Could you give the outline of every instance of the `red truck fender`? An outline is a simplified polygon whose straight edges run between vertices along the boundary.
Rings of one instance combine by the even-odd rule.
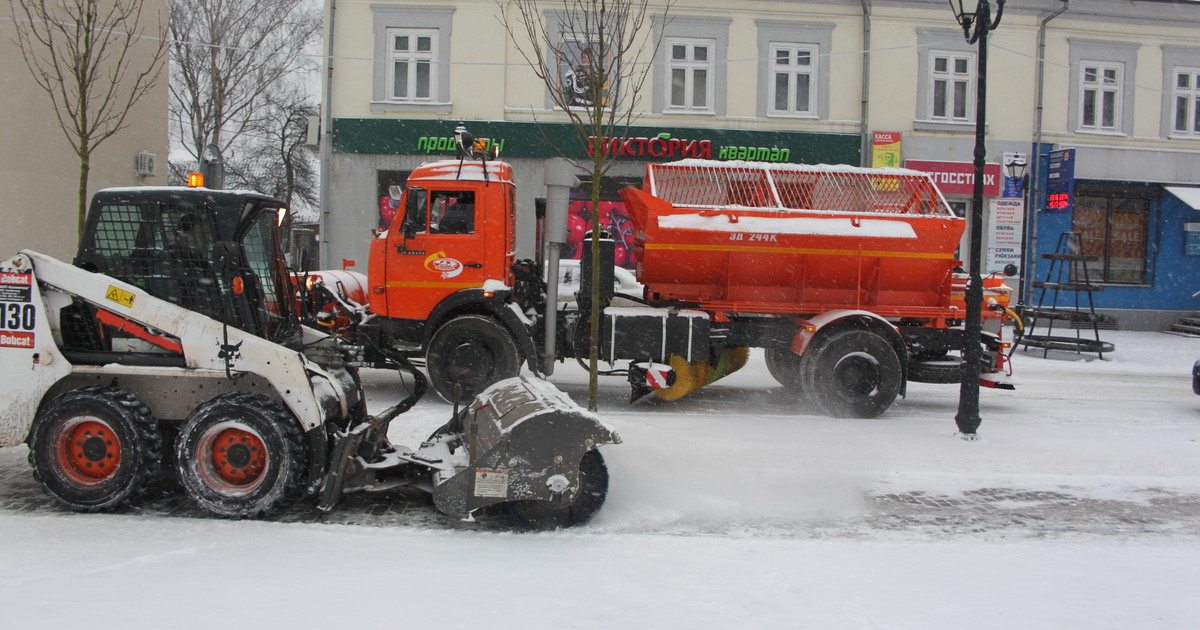
[[[890,322],[876,314],[868,311],[851,309],[826,311],[807,320],[803,320],[799,329],[792,339],[789,349],[798,356],[803,355],[813,340],[823,330],[830,327],[855,326],[865,327],[876,331],[892,345],[901,359],[902,365],[907,363],[907,347],[897,327]]]

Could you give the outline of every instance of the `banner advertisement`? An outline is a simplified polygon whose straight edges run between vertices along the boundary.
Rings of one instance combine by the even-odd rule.
[[[886,167],[901,167],[901,132],[883,132],[875,131],[873,135],[872,158],[872,166],[877,168]]]
[[[1023,199],[1002,198],[990,201],[990,226],[987,232],[984,274],[1002,272],[1007,264],[1014,264],[1020,269],[1022,265],[1021,255],[1023,240],[1024,208],[1025,204]]]

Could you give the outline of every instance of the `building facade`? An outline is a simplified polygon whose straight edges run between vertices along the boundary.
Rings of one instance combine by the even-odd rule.
[[[74,256],[78,241],[77,217],[80,163],[55,115],[48,95],[35,83],[17,45],[14,24],[9,18],[0,21],[0,94],[4,94],[0,118],[5,140],[0,145],[0,193],[5,203],[3,228],[0,233],[0,257],[7,258],[22,249],[31,249],[69,260]],[[165,66],[155,89],[137,103],[127,119],[128,127],[102,143],[90,161],[89,194],[104,187],[166,184],[168,79]],[[143,22],[154,25],[167,18],[166,0],[146,0]],[[160,41],[150,38],[137,47],[157,47]]]
[[[1008,1],[999,27],[990,36],[987,81],[983,272],[992,273],[1014,262],[1023,299],[1038,301],[1025,277],[1043,279],[1048,269],[1040,254],[1055,252],[1064,233],[1079,234],[1080,247],[1097,258],[1086,269],[1105,290],[1094,295],[1097,309],[1113,313],[1124,328],[1163,328],[1180,315],[1200,308],[1200,239],[1200,203],[1193,191],[1200,183],[1200,2],[1181,0]],[[955,211],[972,216],[978,47],[968,44],[945,1],[817,0],[679,0],[664,19],[663,7],[651,1],[653,39],[660,42],[653,63],[630,130],[607,145],[622,155],[601,185],[602,211],[620,237],[619,187],[639,182],[646,162],[698,157],[786,162],[903,166],[931,172]],[[542,163],[551,157],[585,158],[583,147],[573,139],[566,112],[557,107],[504,26],[517,20],[513,3],[473,0],[450,3],[383,0],[342,6],[327,1],[327,61],[322,136],[325,174],[322,249],[327,266],[350,260],[363,272],[371,231],[382,229],[395,211],[392,192],[419,163],[454,156],[453,131],[458,123],[499,145],[517,176],[521,255],[533,256],[533,200],[544,194]],[[554,30],[562,3],[544,2],[544,19],[566,71],[588,44]],[[1029,161],[1031,182],[1022,189],[1004,176],[1004,158]],[[1048,204],[1046,190],[1071,181],[1071,197]],[[590,198],[590,182],[584,181],[575,196]],[[959,256],[971,265],[965,242]]]

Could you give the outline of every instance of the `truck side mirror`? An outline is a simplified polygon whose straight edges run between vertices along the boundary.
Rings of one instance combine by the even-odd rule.
[[[402,224],[402,231],[406,238],[412,239],[418,230],[422,225],[424,221],[424,208],[425,190],[409,189],[405,196],[405,212]]]

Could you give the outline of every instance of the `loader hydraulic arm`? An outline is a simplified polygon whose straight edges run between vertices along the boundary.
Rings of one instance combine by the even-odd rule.
[[[309,382],[310,375],[317,374],[329,379],[333,378],[298,352],[153,296],[139,288],[105,275],[93,273],[43,254],[26,250],[21,254],[29,259],[37,281],[47,290],[53,290],[83,301],[108,314],[100,316],[111,321],[123,320],[141,327],[144,333],[163,340],[156,345],[178,345],[188,368],[221,371],[247,371],[265,375],[280,398],[298,418],[305,430],[319,426],[325,419],[322,405]],[[343,398],[334,406],[346,414],[348,405],[340,388],[328,387],[319,390]]]

